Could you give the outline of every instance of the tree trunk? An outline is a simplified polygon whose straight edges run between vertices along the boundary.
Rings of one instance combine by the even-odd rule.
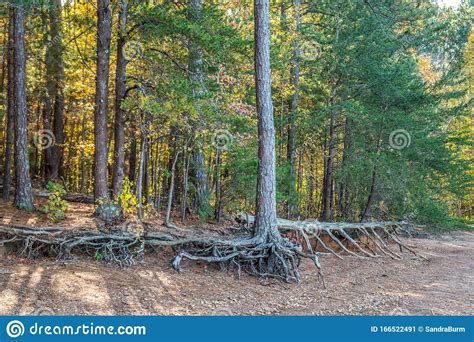
[[[377,180],[377,161],[376,161],[372,172],[371,181],[370,185],[368,198],[365,207],[361,216],[361,222],[365,221],[371,214],[374,198],[376,192]],[[382,139],[383,129],[381,129],[378,136],[376,152],[377,158],[380,154],[381,146]],[[386,108],[383,110],[386,111]]]
[[[204,155],[202,149],[203,142],[201,137],[198,135],[193,151],[193,179],[195,190],[194,206],[198,213],[207,213],[209,206],[209,183],[206,168]],[[192,84],[193,90],[193,96],[198,99],[207,91],[204,85],[203,60],[203,52],[200,45],[192,41],[189,44],[189,78]],[[200,22],[202,18],[202,0],[189,0],[188,5],[188,17],[190,21]],[[196,122],[193,125],[193,131],[201,131],[200,123]]]
[[[137,188],[138,210],[138,216],[141,220],[143,217],[143,202],[142,198],[143,180],[145,164],[145,160],[147,153],[147,136],[146,131],[144,127],[142,127],[141,130],[142,137],[141,142],[139,169],[137,184]]]
[[[154,149],[153,143],[150,144],[151,164],[151,178],[152,178],[150,191],[152,199],[151,198],[150,204],[154,205],[155,204],[156,192],[157,171],[158,161],[159,160],[158,155],[158,148],[160,144],[160,143],[157,142]]]
[[[86,112],[84,112],[82,118],[81,139],[81,191],[79,192],[84,193],[85,191],[86,174],[86,170],[85,163],[86,163],[85,158],[85,154],[86,134]]]
[[[345,170],[350,162],[351,162],[353,145],[353,122],[350,118],[346,118],[345,122],[344,143],[344,147],[342,163],[342,167],[345,176],[341,185],[341,214],[345,220],[352,220],[351,210],[350,195],[350,189],[348,180],[349,176]]]
[[[299,39],[298,35],[300,23],[300,0],[294,0],[294,1],[296,36],[293,42],[293,48],[292,65],[290,71],[290,81],[293,91],[291,98],[289,116],[288,135],[287,158],[290,165],[290,169],[288,203],[288,218],[293,218],[297,213],[297,204],[295,184],[296,180],[296,124],[295,122],[299,99],[299,79],[300,69],[299,64],[300,54]]]
[[[278,140],[278,152],[277,156],[280,163],[283,159],[283,149],[285,138],[285,130],[286,126],[285,122],[286,118],[285,116],[287,103],[285,92],[287,85],[287,80],[284,71],[282,74],[280,88],[281,95],[280,98],[280,111],[278,127],[279,138]],[[285,40],[285,35],[288,30],[288,26],[286,12],[287,8],[285,2],[282,1],[280,4],[280,30],[281,34],[280,38],[283,43]],[[283,62],[282,70],[286,70],[286,53]]]
[[[332,187],[331,189],[332,181],[332,175],[333,161],[332,157],[333,153],[334,135],[334,126],[333,119],[331,116],[331,122],[329,126],[329,141],[328,145],[327,156],[325,157],[324,166],[323,191],[323,207],[321,217],[321,221],[329,221],[331,218],[331,208],[332,206],[331,201],[332,195],[331,197]]]
[[[173,197],[175,178],[176,163],[178,159],[180,152],[176,150],[175,154],[171,169],[171,176],[169,189],[168,196],[167,208],[165,218],[165,224],[168,226],[172,226],[171,223],[171,214]]]
[[[146,203],[150,203],[150,195],[149,188],[150,190],[149,173],[149,152],[148,145],[145,151],[143,174],[142,180],[143,184],[142,190],[144,199],[145,199]],[[148,137],[146,137],[147,142],[148,141]],[[147,132],[147,130],[144,131]]]
[[[7,69],[8,53],[8,28],[9,20],[4,20],[3,32],[2,55],[1,77],[0,80],[0,102],[3,108],[7,109],[7,105],[5,102],[3,95],[5,88],[5,81],[7,77],[6,73],[8,73]],[[3,154],[2,157],[3,159],[5,157],[4,152],[6,140],[6,131],[0,132],[1,136],[1,140],[3,144],[2,149]],[[4,127],[7,127],[8,121],[8,113],[1,119],[5,121]],[[4,166],[4,159],[1,160]],[[4,98],[7,99],[7,96]]]
[[[62,50],[61,7],[61,0],[52,0],[49,12],[49,24],[50,40],[47,44],[46,59],[46,84],[47,94],[45,118],[48,124],[45,128],[51,130],[55,138],[55,144],[49,148],[45,150],[46,164],[46,179],[56,179],[63,174],[61,167],[63,159],[64,125],[63,121],[64,105],[64,96],[63,92],[64,80],[64,66]]]
[[[7,67],[8,53],[8,40],[9,40],[8,36],[9,26],[8,28],[9,23],[9,19],[8,21],[5,21],[3,31],[3,36],[2,57],[2,75],[0,81],[0,94],[3,95],[5,83],[5,75]]]
[[[314,163],[315,165],[314,155],[313,151],[311,151],[309,176],[308,195],[308,202],[307,206],[308,210],[306,216],[309,217],[313,217],[313,213],[315,212],[314,207],[315,209],[315,198],[314,194],[315,186],[315,172]]]
[[[3,181],[3,199],[8,200],[10,195],[11,175],[12,161],[14,138],[14,122],[15,118],[14,97],[15,82],[14,39],[14,23],[13,10],[10,8],[10,13],[8,31],[8,42],[7,63],[8,77],[7,100],[7,121],[6,136],[5,159]]]
[[[161,193],[163,185],[161,184],[163,184],[161,181],[161,169],[158,178],[158,187],[156,196],[155,201],[155,206],[157,210],[157,213],[159,219],[161,216]],[[167,177],[162,177],[164,178],[163,182],[166,178]]]
[[[183,224],[186,220],[187,200],[188,181],[190,157],[188,151],[187,153],[187,148],[185,148],[185,153],[183,157],[183,189],[181,211],[181,220]]]
[[[273,117],[273,107],[271,95],[270,45],[269,0],[254,0],[254,26],[255,24],[254,58],[256,93],[256,99],[258,122],[259,149],[258,154],[259,160],[257,182],[256,207],[255,232],[257,238],[264,240],[279,237],[279,233],[276,226],[276,210],[275,141],[275,133]]]
[[[331,114],[329,132],[329,140],[328,145],[327,154],[324,165],[325,167],[324,171],[323,188],[322,213],[321,217],[322,221],[330,221],[333,216],[333,173],[334,161],[336,146],[336,139],[335,124],[337,116],[337,112],[333,110]]]
[[[135,187],[136,169],[136,156],[137,144],[135,136],[132,136],[131,141],[130,149],[129,162],[129,169],[128,176],[129,180],[133,183],[133,187]]]
[[[186,258],[191,260],[225,264],[234,264],[238,269],[238,273],[243,270],[252,274],[266,277],[273,276],[288,282],[300,282],[300,275],[298,271],[299,260],[301,256],[310,258],[319,270],[320,266],[317,255],[302,253],[301,246],[281,237],[277,227],[276,204],[276,169],[275,132],[271,91],[270,48],[269,0],[254,0],[254,31],[255,35],[254,50],[255,83],[256,87],[256,103],[258,123],[259,149],[258,153],[259,161],[257,179],[255,229],[253,238],[235,239],[228,241],[211,241],[207,240],[204,246],[199,248],[197,256],[182,250],[175,258],[172,263],[174,269],[179,271],[181,259]]]
[[[335,127],[337,122],[338,114],[338,110],[335,108],[337,92],[337,87],[339,80],[334,82],[330,103],[332,105],[329,132],[329,140],[327,148],[328,152],[324,162],[324,172],[322,198],[322,212],[321,217],[322,221],[331,221],[334,215],[333,210],[334,205],[333,201],[334,199],[333,188],[334,182],[333,177],[334,161],[336,150],[336,131]],[[339,40],[339,26],[337,26],[334,41],[334,45],[337,45]]]
[[[97,0],[97,13],[98,17],[97,26],[97,61],[96,84],[95,106],[94,119],[94,142],[95,146],[94,155],[94,194],[95,200],[104,199],[108,199],[107,168],[108,161],[107,154],[107,144],[108,140],[107,133],[108,90],[111,29],[111,12],[108,0]]]
[[[158,217],[159,219],[161,215],[161,201],[162,177],[162,156],[163,154],[161,150],[159,150],[159,147],[162,147],[162,143],[158,144],[157,145],[156,156],[157,160],[156,163],[157,175],[155,187],[155,198],[154,205],[157,211]]]
[[[14,87],[14,95],[13,99],[16,105],[15,122],[15,167],[16,173],[15,206],[20,209],[29,210],[34,210],[33,201],[32,189],[29,171],[28,140],[27,128],[28,124],[27,117],[26,88],[26,66],[25,33],[24,27],[25,19],[25,9],[21,6],[13,6],[14,28],[14,60],[15,64]]]
[[[372,173],[371,182],[371,183],[369,191],[368,199],[361,217],[361,222],[364,222],[370,214],[371,209],[373,204],[373,199],[375,190],[376,182],[376,170],[375,166]]]
[[[216,154],[214,171],[215,195],[215,211],[214,215],[217,222],[220,222],[221,210],[221,196],[220,189],[221,191],[220,180],[220,169],[219,171],[220,165],[221,151],[218,149],[216,149]]]
[[[124,161],[125,157],[124,144],[124,115],[121,105],[126,93],[126,70],[127,62],[124,51],[126,41],[127,29],[127,20],[128,0],[120,0],[119,5],[118,33],[117,46],[116,79],[115,77],[115,111],[114,134],[114,159],[112,183],[113,193],[115,197],[119,196],[122,188],[124,169]]]
[[[35,175],[39,175],[41,170],[40,165],[40,157],[41,153],[39,148],[35,148],[34,157],[34,161],[33,174]],[[35,113],[36,125],[36,131],[39,132],[41,128],[41,103],[38,103],[37,106]]]
[[[194,206],[198,213],[207,213],[208,208],[209,182],[206,170],[204,155],[201,149],[201,146],[198,146],[193,149],[193,169],[195,192]],[[197,145],[202,145],[202,139],[198,137]]]

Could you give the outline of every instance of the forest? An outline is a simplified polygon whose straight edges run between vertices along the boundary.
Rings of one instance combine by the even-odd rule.
[[[474,60],[473,10],[470,1],[459,1],[456,6],[429,0],[218,0],[2,0],[0,7],[0,126],[1,202],[0,243],[6,255],[16,254],[31,259],[66,261],[88,254],[87,262],[116,263],[121,267],[143,267],[145,253],[164,253],[175,271],[191,268],[197,272],[209,264],[235,273],[237,277],[275,278],[285,283],[299,283],[303,277],[301,271],[314,273],[322,287],[329,286],[323,258],[406,259],[407,252],[420,263],[428,259],[423,246],[412,242],[409,238],[448,234],[470,234],[474,212],[472,95]]]

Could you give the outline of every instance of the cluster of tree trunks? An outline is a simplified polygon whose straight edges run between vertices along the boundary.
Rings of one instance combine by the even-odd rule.
[[[183,258],[219,263],[226,263],[255,275],[274,276],[286,281],[299,281],[298,264],[301,257],[311,258],[320,271],[318,256],[309,246],[307,251],[302,250],[300,243],[282,237],[280,229],[300,231],[304,240],[311,238],[319,239],[319,233],[324,232],[348,254],[358,254],[344,246],[342,240],[349,241],[363,256],[378,256],[377,252],[369,247],[364,248],[350,231],[372,240],[381,253],[392,256],[399,256],[390,250],[374,229],[381,229],[398,244],[406,248],[386,227],[395,223],[373,224],[327,224],[278,220],[276,201],[276,154],[270,61],[270,31],[269,0],[254,0],[254,64],[259,146],[255,217],[252,221],[254,228],[251,236],[240,236],[222,240],[211,237],[178,239],[176,243],[169,239],[152,235],[135,236],[128,233],[110,233],[83,231],[41,230],[36,232],[23,227],[12,227],[13,240],[21,239],[31,257],[44,245],[51,245],[60,257],[67,256],[73,248],[77,247],[99,251],[109,259],[128,265],[143,253],[143,245],[195,245],[189,250],[180,251],[173,264],[177,270]],[[148,133],[149,114],[142,110],[140,123],[133,128],[141,132],[139,160],[137,164],[137,140],[133,136],[129,158],[129,177],[134,181],[139,204],[138,215],[143,216],[143,197],[150,204],[150,177],[155,191],[155,205],[160,208],[161,191],[168,193],[165,218],[166,225],[172,228],[171,212],[176,193],[177,166],[181,156],[182,171],[181,211],[182,221],[186,219],[188,178],[188,173],[195,188],[193,204],[198,213],[209,211],[211,175],[206,166],[200,120],[192,122],[192,139],[180,147],[175,126],[170,129],[169,177],[163,177],[167,183],[161,184],[161,173],[157,173],[157,150],[153,161],[153,146]],[[33,193],[31,184],[28,145],[26,89],[25,9],[19,5],[10,7],[8,58],[7,134],[3,197],[8,198],[10,192],[12,157],[14,155],[15,179],[15,205],[20,209],[33,210]],[[97,54],[94,119],[94,164],[93,171],[95,203],[106,203],[112,198],[109,189],[108,151],[109,135],[107,131],[111,36],[112,32],[112,8],[110,0],[97,0]],[[46,46],[46,98],[44,102],[44,128],[53,132],[57,144],[44,151],[44,174],[46,180],[59,178],[63,175],[64,111],[63,79],[64,71],[61,25],[61,0],[53,0],[49,13],[49,31],[51,39]],[[117,55],[115,78],[114,160],[112,170],[112,193],[115,199],[123,189],[125,154],[124,110],[122,104],[130,89],[144,90],[139,85],[127,89],[127,57],[126,52],[128,0],[119,0]],[[302,187],[297,181],[297,158],[297,117],[299,101],[300,49],[299,40],[301,1],[293,0],[295,27],[290,71],[291,97],[288,104],[287,157],[289,165],[290,184],[288,192],[287,218],[298,217],[297,189]],[[341,118],[336,102],[339,79],[336,69],[331,99],[332,108],[325,146],[324,172],[321,197],[321,216],[324,221],[334,221],[336,188],[335,179],[335,160],[337,152],[337,127]],[[207,95],[203,48],[195,40],[188,43],[188,78],[191,83],[198,114],[200,103]],[[214,165],[215,217],[220,219],[223,195],[219,176],[220,152],[216,151]],[[202,19],[202,0],[188,0],[188,19],[199,23]],[[377,171],[374,167],[366,206],[362,214],[363,220],[370,216],[377,180]],[[341,212],[348,212],[349,194],[344,184],[340,184],[338,205]],[[345,153],[351,147],[350,122],[345,121]],[[82,179],[81,190],[85,189],[85,157],[82,149]],[[91,201],[80,195],[68,194],[63,197],[70,200]],[[312,178],[310,185],[310,202],[316,201],[312,193],[315,186]],[[350,156],[344,153],[342,163],[346,162]],[[82,122],[84,143],[85,116]],[[339,33],[338,28],[335,37],[337,46]],[[148,174],[151,167],[153,173],[152,177]]]
[[[94,162],[93,173],[94,197],[96,202],[118,197],[122,189],[126,153],[124,128],[125,114],[122,103],[129,91],[138,87],[127,88],[127,58],[125,50],[128,39],[127,20],[129,5],[127,0],[120,0],[117,27],[117,58],[115,74],[115,84],[114,151],[111,172],[111,191],[109,191],[108,149],[109,135],[107,131],[108,113],[108,93],[112,15],[110,0],[97,0],[97,59],[94,119]],[[146,139],[147,133],[141,135],[141,140],[139,164],[137,168],[137,140],[133,136],[128,154],[128,176],[135,184],[135,191],[160,209],[162,193],[174,195],[171,199],[174,205],[179,193],[181,197],[181,217],[185,221],[188,197],[188,176],[195,191],[191,202],[196,213],[209,214],[211,195],[215,193],[215,206],[214,215],[218,220],[221,214],[223,197],[219,169],[220,159],[218,150],[215,159],[207,167],[202,148],[203,144],[200,124],[198,119],[193,125],[193,138],[190,145],[192,153],[182,152],[182,175],[175,175],[173,185],[170,176],[164,176],[154,165],[151,177],[149,173],[150,142],[143,143]],[[54,0],[48,8],[48,26],[49,40],[45,42],[47,67],[45,74],[46,93],[43,109],[43,127],[54,134],[56,143],[52,147],[43,150],[42,172],[45,180],[63,179],[64,109],[64,73],[61,8],[61,0]],[[25,76],[25,68],[20,51],[24,46],[24,31],[15,37],[15,27],[23,28],[22,24],[15,25],[14,12],[22,12],[24,22],[25,10],[20,5],[11,8],[8,59],[8,109],[3,197],[9,198],[13,155],[20,162],[14,164],[18,172],[18,197],[17,206],[32,209],[32,204],[28,203],[29,187],[25,169],[29,168],[29,163],[25,155],[25,144],[22,135],[26,130],[21,128],[26,109],[20,107],[26,99],[15,98],[24,95],[22,80]],[[292,5],[294,9],[295,37],[292,42],[292,52],[290,74],[290,83],[293,89],[289,102],[287,158],[290,166],[290,177],[287,208],[289,219],[299,216],[296,184],[297,177],[296,120],[299,99],[300,47],[299,37],[300,23],[300,0],[294,0]],[[270,84],[270,71],[266,64],[256,64],[257,84],[257,103],[260,120],[259,127],[262,148],[259,152],[260,166],[259,173],[268,174],[263,168],[274,168],[274,144],[273,111],[270,94],[266,84]],[[199,103],[206,96],[205,75],[203,67],[203,48],[191,39],[188,43],[189,59],[187,68],[198,110]],[[325,163],[322,200],[322,219],[329,220],[333,219],[333,191],[332,170],[334,130],[331,129],[328,158]],[[266,63],[268,51],[264,43],[267,34],[264,21],[255,29],[256,45],[256,58]],[[188,5],[188,19],[197,22],[202,21],[202,0],[189,0]],[[84,147],[82,147],[81,190],[85,190],[86,167]],[[19,132],[18,139],[14,139],[14,123],[17,119]],[[169,158],[169,171],[177,153],[176,148]],[[150,196],[150,178],[153,178],[154,200]],[[83,129],[82,138],[85,142],[85,115],[82,121]],[[258,185],[266,188],[269,181],[268,177]],[[18,153],[13,153],[14,141],[19,145]],[[172,188],[178,185],[182,187],[179,192]],[[284,19],[286,8],[282,5],[282,15]],[[210,184],[213,166],[214,170],[211,190]],[[35,169],[39,166],[36,157]],[[331,128],[336,124],[331,120]],[[134,173],[138,168],[138,176]]]
[[[286,282],[300,282],[300,275],[298,269],[299,262],[301,257],[311,258],[318,269],[318,274],[322,276],[321,269],[317,255],[312,252],[308,254],[303,252],[299,244],[283,238],[278,230],[277,221],[276,198],[276,163],[275,134],[271,88],[269,0],[254,0],[254,57],[256,102],[258,121],[258,135],[259,141],[256,204],[256,212],[253,235],[249,237],[239,237],[223,241],[204,240],[199,247],[181,251],[173,262],[173,267],[179,271],[182,259],[208,262],[232,267],[238,274],[242,271],[258,276],[273,277]]]

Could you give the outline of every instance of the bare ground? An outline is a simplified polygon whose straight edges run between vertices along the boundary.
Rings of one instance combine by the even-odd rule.
[[[183,262],[182,272],[178,274],[170,268],[171,251],[163,249],[147,255],[142,265],[127,269],[123,269],[87,258],[81,258],[65,263],[47,259],[32,261],[10,257],[0,258],[0,315],[54,314],[59,315],[474,315],[474,232],[457,232],[435,239],[404,239],[430,260],[424,261],[404,252],[404,260],[378,259],[364,259],[347,257],[342,261],[332,256],[323,256],[321,260],[326,279],[327,289],[318,281],[314,266],[305,260],[301,265],[302,283],[293,285],[283,284],[277,281],[258,279],[244,275],[237,281],[232,274],[219,272],[216,268],[202,264]]]

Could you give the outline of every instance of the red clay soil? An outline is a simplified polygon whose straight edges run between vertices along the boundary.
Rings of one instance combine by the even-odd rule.
[[[174,255],[170,249],[160,249],[147,254],[142,264],[126,269],[85,257],[78,257],[67,262],[59,262],[52,259],[28,260],[10,256],[0,256],[0,315],[54,314],[59,315],[474,315],[474,232],[457,232],[434,239],[403,239],[407,243],[430,260],[424,261],[405,252],[403,261],[385,258],[371,259],[347,257],[342,261],[330,255],[320,257],[328,288],[324,290],[313,265],[306,259],[301,264],[302,283],[298,284],[284,284],[275,280],[259,279],[245,275],[238,281],[232,274],[220,272],[217,267],[183,261],[181,273],[176,273],[170,266],[170,261]],[[52,226],[43,215],[16,212],[6,202],[0,202],[0,223],[39,226]],[[68,209],[69,214],[65,221],[60,222],[62,227],[94,227],[95,222],[91,215],[91,206],[75,203]]]

